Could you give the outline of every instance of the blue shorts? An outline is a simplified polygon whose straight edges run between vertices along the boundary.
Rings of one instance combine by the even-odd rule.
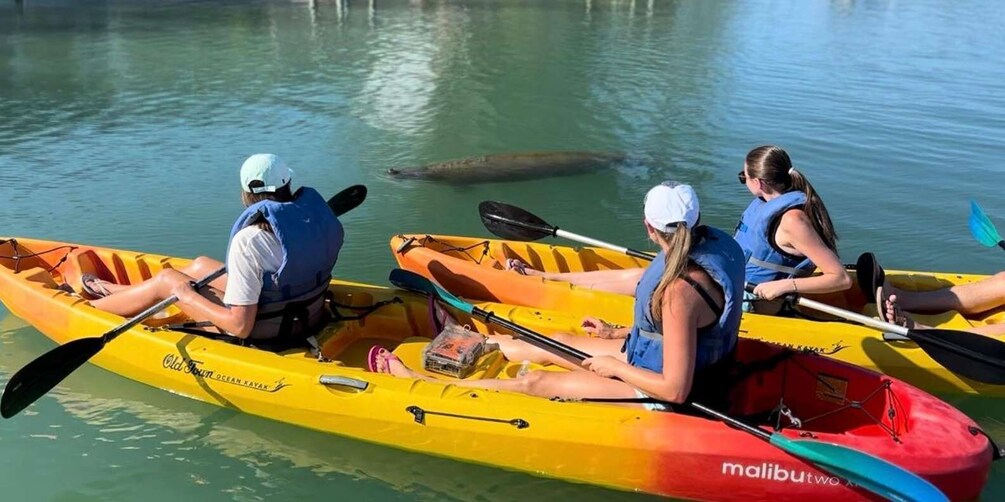
[[[744,290],[742,306],[742,311],[748,313],[757,313],[767,315],[778,315],[784,306],[784,302],[781,298],[773,300],[764,300],[749,292]]]
[[[758,300],[758,297],[752,293],[744,290],[743,294],[742,311],[745,312],[754,312],[754,300]]]

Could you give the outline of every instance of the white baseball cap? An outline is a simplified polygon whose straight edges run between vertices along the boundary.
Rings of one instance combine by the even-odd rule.
[[[672,181],[664,181],[663,183],[650,189],[646,195],[644,203],[644,215],[647,222],[656,229],[665,232],[673,232],[677,223],[684,222],[688,229],[692,229],[696,224],[699,218],[699,203],[697,195],[690,185],[682,184]]]
[[[255,193],[273,192],[291,182],[293,172],[287,166],[283,160],[276,155],[260,153],[252,155],[244,162],[241,168],[241,182],[244,192]],[[252,181],[261,181],[265,186],[252,188],[248,186]]]

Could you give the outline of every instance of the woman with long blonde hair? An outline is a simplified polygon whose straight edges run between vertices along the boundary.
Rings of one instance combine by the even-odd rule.
[[[581,398],[588,397],[626,400],[626,404],[666,411],[664,402],[683,403],[694,391],[715,378],[708,371],[716,372],[720,362],[729,361],[737,343],[743,280],[743,252],[731,236],[717,229],[700,225],[698,199],[691,186],[667,182],[652,188],[647,194],[644,203],[644,224],[650,239],[662,249],[650,266],[643,271],[635,287],[635,320],[625,340],[557,335],[558,340],[594,356],[578,365],[521,341],[492,336],[508,359],[557,364],[572,370],[568,372],[537,371],[518,378],[503,380],[452,381],[453,385],[517,391],[544,397]],[[428,378],[407,368],[388,350],[374,347],[371,370],[411,378]]]

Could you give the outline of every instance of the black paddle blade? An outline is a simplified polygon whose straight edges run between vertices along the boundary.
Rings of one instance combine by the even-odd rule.
[[[535,215],[515,206],[493,201],[484,201],[479,204],[479,213],[484,226],[492,233],[504,239],[523,241],[534,241],[546,237],[554,236],[558,228],[549,224]]]
[[[907,336],[921,347],[928,355],[948,369],[957,374],[975,381],[996,385],[1005,385],[1005,343],[995,339],[977,334],[963,331],[939,329],[920,329],[908,331]]]
[[[367,186],[359,184],[351,186],[341,191],[328,200],[327,203],[332,212],[337,216],[340,216],[359,206],[365,200],[367,193]]]
[[[8,382],[0,399],[0,417],[11,418],[49,391],[90,358],[102,349],[105,344],[103,337],[93,337],[75,340],[55,348],[32,361],[14,374]]]
[[[414,272],[407,270],[395,268],[390,271],[388,279],[391,284],[398,288],[409,291],[416,292],[432,296],[436,296],[437,292],[434,285],[426,278]]]

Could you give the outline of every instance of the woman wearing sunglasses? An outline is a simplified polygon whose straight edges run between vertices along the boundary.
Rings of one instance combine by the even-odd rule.
[[[747,154],[743,170],[738,174],[739,180],[755,197],[742,215],[736,229],[734,237],[744,250],[747,259],[746,268],[746,283],[755,285],[754,296],[763,300],[773,300],[789,293],[825,293],[845,290],[851,287],[852,281],[839,259],[836,246],[837,236],[823,202],[803,175],[793,167],[789,156],[780,146],[764,145],[753,149]],[[745,302],[745,310],[771,314],[777,313],[780,304],[765,302]],[[815,269],[819,271],[819,275],[811,275]]]

